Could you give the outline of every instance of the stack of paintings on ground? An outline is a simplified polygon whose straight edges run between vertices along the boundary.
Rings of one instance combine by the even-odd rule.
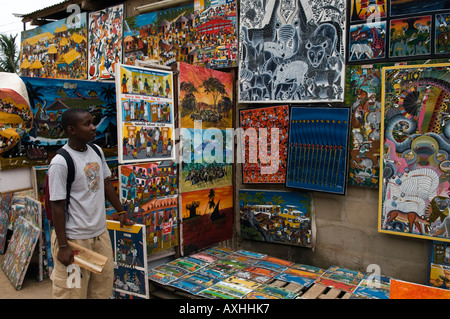
[[[318,267],[295,263],[266,255],[245,250],[232,250],[224,247],[214,246],[188,256],[179,258],[149,270],[149,279],[156,285],[191,294],[193,298],[222,299],[297,299],[307,297],[307,291],[316,285],[337,289],[342,294],[347,294],[348,298],[363,299],[388,299],[390,278],[368,274],[336,266],[324,269]]]

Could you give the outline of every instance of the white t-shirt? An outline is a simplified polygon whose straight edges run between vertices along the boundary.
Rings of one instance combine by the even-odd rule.
[[[66,144],[63,148],[68,151],[72,158],[75,166],[75,177],[71,187],[70,195],[69,214],[66,214],[66,236],[70,239],[83,239],[92,238],[101,235],[106,229],[106,217],[105,202],[104,179],[112,175],[103,155],[101,159],[96,152],[89,146],[87,150],[83,152],[73,150]],[[49,177],[50,201],[66,200],[67,165],[66,160],[60,155],[56,155],[51,161],[48,173]]]

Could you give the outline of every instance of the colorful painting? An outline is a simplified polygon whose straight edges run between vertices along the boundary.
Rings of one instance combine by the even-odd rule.
[[[312,210],[312,198],[310,194],[306,193],[279,191],[251,190],[241,189],[239,192],[239,208],[240,214],[241,236],[243,239],[294,245],[306,247],[312,247],[313,234],[311,226],[314,218]]]
[[[442,64],[384,67],[383,71],[382,138],[380,177],[379,231],[391,234],[416,237],[435,240],[449,241],[448,224],[450,220],[448,216],[449,191],[448,178],[449,130],[447,97],[450,93],[450,64]]]
[[[381,121],[381,77],[383,64],[375,64],[371,65],[363,65],[347,66],[346,99],[346,105],[350,105],[352,110],[351,125],[351,136],[349,148],[350,152],[349,157],[349,167],[348,184],[353,186],[378,187],[379,180]]]
[[[73,79],[87,79],[87,54],[88,50],[87,33],[87,13],[73,13],[68,18],[52,22],[44,25],[21,33],[20,70],[20,76],[46,78]]]
[[[350,22],[368,22],[376,20],[376,19],[385,18],[386,16],[387,5],[386,4],[387,0],[378,0],[374,1],[366,0],[351,0],[351,5]]]
[[[179,62],[196,63],[196,46],[194,4],[147,13],[124,19],[124,64],[130,65],[134,65],[136,60],[147,61],[152,60],[162,65],[168,66],[174,63]]]
[[[201,129],[212,128],[224,129],[233,127],[232,123],[234,103],[233,98],[233,77],[231,73],[213,70],[202,67],[190,65],[186,63],[179,63],[179,101],[180,127],[185,128],[195,128],[195,121],[201,121]]]
[[[450,4],[450,0],[429,0],[425,1],[417,0],[390,0],[390,16],[397,16],[415,14],[421,14],[427,12],[438,12],[449,8]]]
[[[242,172],[244,184],[250,183],[260,184],[265,183],[284,184],[286,180],[286,174],[289,131],[289,107],[288,105],[262,108],[253,108],[240,111],[241,146],[242,150]],[[271,167],[267,171],[261,168],[265,166]]]
[[[389,57],[393,58],[414,56],[429,55],[431,52],[431,16],[422,16],[418,17],[411,17],[409,18],[390,20],[390,45]]]
[[[181,232],[181,239],[182,251],[184,255],[188,255],[193,252],[228,239],[232,238],[233,234],[233,186],[214,188],[189,192],[181,194],[181,206],[180,210],[182,215]]]
[[[178,224],[177,219],[178,215],[177,182],[177,164],[171,160],[166,161],[123,165],[119,166],[119,197],[121,200],[129,218],[135,222],[144,225],[146,229],[146,236],[147,254],[152,254],[178,245]]]
[[[239,85],[239,102],[245,103],[278,102],[342,102],[344,92],[346,14],[346,1],[340,0],[331,0],[326,3],[318,0],[296,1],[278,0],[244,0],[240,4]]]
[[[288,164],[286,178],[286,186],[289,187],[340,194],[344,194],[346,189],[347,169],[347,158],[350,112],[349,108],[329,107],[292,107],[290,118]]]
[[[386,57],[386,21],[381,22],[367,23],[354,25],[350,26],[349,33],[350,33],[349,42],[348,59],[350,62],[357,61],[362,61],[378,59],[382,59]]]
[[[432,300],[441,299],[450,299],[450,292],[448,289],[444,289],[422,285],[415,283],[392,279],[390,289],[389,299],[404,299],[402,300],[411,299],[417,300],[420,299],[434,299]]]
[[[9,213],[12,203],[13,203],[14,195],[13,193],[6,193],[8,194],[4,194],[0,195],[0,254],[4,254],[6,245],[8,228],[9,217]]]
[[[88,63],[88,80],[110,79],[115,77],[115,70],[122,59],[122,46],[123,34],[122,30],[124,11],[124,4],[114,6],[98,11],[89,13],[88,44],[89,42]]]
[[[297,284],[299,284],[306,287],[310,287],[315,281],[318,278],[326,271],[322,269],[317,267],[307,265],[299,264],[295,264],[284,271],[275,277],[275,279]]]
[[[438,54],[450,53],[450,27],[449,23],[450,19],[450,13],[444,13],[440,14],[435,14],[435,22],[434,26],[435,34],[435,53]]]
[[[33,225],[20,215],[15,224],[15,228],[7,249],[2,266],[2,268],[9,280],[16,290],[20,290],[31,259],[40,234],[40,229]]]
[[[116,221],[107,221],[107,226],[109,233],[113,250],[114,262],[114,283],[113,290],[117,293],[127,294],[143,298],[149,298],[148,270],[147,261],[147,252],[145,240],[146,238],[144,225],[136,224],[129,226],[120,227],[120,223]]]
[[[237,43],[237,0],[231,0],[211,1],[199,0],[195,0],[194,4],[196,20],[196,41],[193,43],[197,46],[196,55],[197,65],[209,68],[219,68],[232,67],[236,66],[236,62],[238,54]]]
[[[142,162],[171,159],[175,159],[174,142],[175,133],[174,129],[173,108],[173,80],[171,71],[121,65],[117,70],[116,81],[117,89],[117,105],[118,135],[120,146],[118,150],[120,163]]]

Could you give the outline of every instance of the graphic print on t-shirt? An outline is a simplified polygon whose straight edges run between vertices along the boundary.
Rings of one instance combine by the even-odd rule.
[[[99,163],[95,162],[90,162],[89,164],[88,162],[84,170],[85,172],[88,189],[95,194],[100,187],[100,180],[99,173],[100,167]]]

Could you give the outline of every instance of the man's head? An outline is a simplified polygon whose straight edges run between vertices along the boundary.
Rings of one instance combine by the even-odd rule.
[[[74,108],[64,111],[62,115],[61,124],[69,139],[74,139],[80,142],[86,143],[91,141],[95,139],[96,133],[96,128],[93,123],[93,119],[91,114],[87,110]]]

